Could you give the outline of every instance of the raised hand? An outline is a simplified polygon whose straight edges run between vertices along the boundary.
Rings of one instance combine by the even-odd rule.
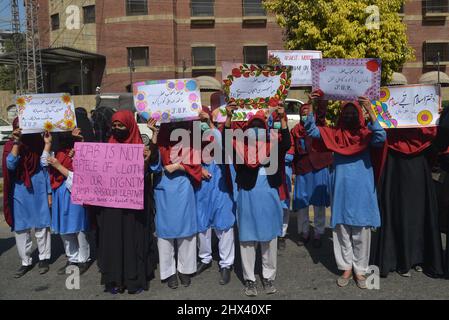
[[[207,169],[203,168],[202,169],[202,179],[205,180],[210,180],[212,176],[208,171]]]
[[[233,112],[237,109],[237,106],[235,102],[230,102],[232,103],[229,103],[226,107],[227,116],[230,117],[232,117]]]
[[[43,137],[45,144],[51,144],[52,142],[52,136],[50,132],[49,131],[45,131]]]
[[[72,135],[74,139],[75,137],[75,140],[80,141],[84,141],[84,139],[82,135],[81,134],[81,129],[79,128],[75,128],[74,130],[73,128]]]
[[[21,140],[22,134],[22,129],[20,128],[15,129],[12,133],[12,136],[14,140],[18,142],[19,141]]]
[[[157,124],[157,120],[152,118],[150,118],[147,123],[147,127],[154,133],[158,131],[158,129],[156,125]]]

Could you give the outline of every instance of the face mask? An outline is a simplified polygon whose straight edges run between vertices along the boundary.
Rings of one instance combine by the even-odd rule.
[[[306,114],[305,116],[301,116],[301,121],[305,123],[307,120],[308,116]]]
[[[115,139],[119,141],[122,141],[126,139],[129,135],[129,131],[130,130],[126,129],[121,130],[123,129],[114,128],[113,130],[112,128],[112,134]]]
[[[281,129],[281,123],[279,122],[275,122],[273,126],[273,129]]]
[[[204,132],[210,129],[209,125],[205,122],[201,122],[201,126],[199,127],[201,127],[201,131]]]

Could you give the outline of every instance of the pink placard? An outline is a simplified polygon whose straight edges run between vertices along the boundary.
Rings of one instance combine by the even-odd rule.
[[[115,208],[134,209],[140,210],[144,208],[144,173],[143,144],[121,144],[99,143],[75,143],[75,154],[73,162],[74,176],[72,191],[71,195],[73,203],[83,205],[91,205]]]

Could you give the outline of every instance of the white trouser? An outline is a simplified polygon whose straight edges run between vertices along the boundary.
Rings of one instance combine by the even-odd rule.
[[[354,269],[355,274],[363,275],[367,273],[369,265],[371,235],[371,231],[369,227],[357,227],[339,224],[333,231],[333,235],[334,253],[337,265],[339,270],[351,270]]]
[[[326,221],[325,207],[320,207],[314,206],[314,220],[315,236],[324,234]],[[298,210],[298,214],[297,219],[298,230],[298,234],[303,233],[306,237],[309,233],[310,224],[309,211],[309,207]]]
[[[287,232],[289,222],[290,214],[290,210],[288,209],[283,209],[283,223],[282,236],[280,237],[285,237]]]
[[[19,256],[22,261],[22,266],[28,266],[32,265],[32,256],[31,258],[32,248],[31,229],[15,232],[16,244]],[[50,259],[51,255],[51,237],[50,228],[36,228],[35,231],[35,237],[36,237],[39,254],[39,261]]]
[[[79,233],[67,234],[61,234],[61,238],[64,246],[65,252],[69,262],[76,263],[85,263],[89,260],[90,254],[90,248],[86,232],[77,232]]]
[[[158,238],[158,245],[161,280],[164,280],[175,274],[177,269],[181,274],[191,274],[195,273],[197,269],[196,258],[196,235],[190,237],[177,239],[178,256],[177,259],[177,267],[176,269],[175,250],[174,243],[175,239],[166,239]]]
[[[263,278],[270,280],[275,280],[276,275],[277,261],[277,238],[276,238],[268,242],[260,242],[261,247],[262,261],[262,272]],[[240,247],[244,280],[256,281],[255,274],[254,275],[256,256],[256,250],[258,242],[241,242]]]
[[[220,263],[219,261],[220,268],[230,268],[234,263],[235,252],[234,235],[234,231],[232,227],[226,231],[214,230],[217,237],[219,241],[218,246],[219,247]],[[211,243],[212,229],[209,229],[205,232],[198,234],[198,239],[199,257],[204,264],[209,264],[212,260],[212,248]]]

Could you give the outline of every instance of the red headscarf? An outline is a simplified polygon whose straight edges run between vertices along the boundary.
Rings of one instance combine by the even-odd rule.
[[[233,144],[234,148],[236,151],[238,156],[243,160],[245,165],[250,168],[254,169],[259,167],[264,160],[269,157],[271,149],[269,140],[263,141],[257,140],[257,144],[249,144],[247,140],[241,141],[237,141],[234,137]],[[245,127],[245,131],[251,129],[255,120],[261,120],[264,124],[264,128],[268,135],[268,126],[267,126],[265,113],[263,110],[259,110],[247,123]],[[265,154],[260,155],[266,158],[263,159],[259,159],[259,150],[262,150],[265,149]]]
[[[301,120],[291,131],[292,141],[292,148],[294,148],[295,157],[293,162],[293,166],[295,174],[304,174],[327,167],[333,162],[332,153],[328,151],[322,140],[313,139],[307,135],[307,132]],[[325,109],[320,114],[320,110],[318,109],[315,116],[317,126],[325,126]],[[304,104],[300,109],[300,115],[305,108],[312,108],[312,106],[308,104]],[[302,146],[300,140],[304,140],[305,150]]]
[[[367,128],[361,107],[357,101],[349,102],[344,103],[341,109],[340,118],[338,119],[337,126],[333,128],[325,127],[319,127],[320,133],[323,141],[327,149],[334,152],[345,156],[349,156],[358,154],[365,150],[369,147],[372,135],[372,132]],[[345,108],[351,105],[355,106],[358,112],[359,118],[358,124],[356,128],[346,128],[342,121],[341,116]]]
[[[27,134],[22,135],[19,154],[20,158],[16,171],[16,180],[23,182],[28,189],[32,187],[31,177],[37,172],[40,167],[40,159],[44,146],[44,142],[40,134]],[[9,205],[9,200],[11,185],[12,182],[9,175],[9,170],[7,170],[6,158],[10,153],[14,145],[12,137],[4,146],[2,161],[3,169],[4,185],[3,192],[4,214],[6,222],[11,226],[13,225],[13,221],[11,209]],[[13,122],[13,130],[17,129],[19,126],[17,116]]]
[[[184,162],[182,158],[179,162],[184,168],[186,172],[190,175],[192,182],[195,187],[199,187],[201,185],[202,175],[202,166],[195,163],[198,158],[199,162],[201,159],[200,150],[195,150],[193,147],[193,138],[191,132],[190,137],[190,146],[187,155],[188,159]],[[180,141],[170,141],[170,125],[173,124],[165,123],[161,124],[158,136],[158,145],[162,163],[164,167],[165,166],[172,164],[171,154],[173,149]],[[178,124],[181,127],[192,132],[193,128],[193,122],[183,122]]]
[[[416,155],[420,153],[429,147],[435,138],[437,134],[437,127],[413,128],[391,129],[386,130],[387,132],[387,138],[388,148],[407,155]]]
[[[133,114],[130,110],[120,110],[112,115],[111,122],[118,121],[124,125],[129,131],[128,137],[123,141],[119,141],[114,138],[114,136],[110,137],[108,143],[116,143],[139,144],[143,144],[139,129]]]
[[[279,153],[278,162],[280,164],[282,164],[279,169],[281,175],[282,183],[279,187],[278,190],[280,198],[282,201],[290,199],[290,195],[287,183],[287,178],[285,168],[285,157],[287,153],[293,151],[294,154],[294,152],[292,148],[290,148],[290,149],[283,153]],[[272,116],[273,124],[274,126],[274,122],[278,122],[281,121],[281,118],[277,112],[278,111],[274,111],[271,116]],[[285,112],[283,118],[284,118],[286,122],[288,122],[288,118],[286,113]],[[281,133],[278,133],[278,139],[281,139]]]
[[[73,171],[73,163],[72,159],[69,155],[69,154],[72,149],[73,148],[67,148],[69,149],[65,149],[61,150],[56,153],[55,157],[61,164],[63,166],[70,171]],[[65,180],[65,176],[63,175],[57,170],[53,168],[50,168],[50,176],[51,188],[54,190],[60,187]]]
[[[210,136],[209,139],[209,141],[202,141],[201,144],[201,150],[203,151],[208,145],[214,141],[214,136]],[[209,116],[210,121],[212,122],[212,113],[208,106],[202,106],[202,111],[208,114]],[[203,159],[202,157],[202,162],[207,163],[208,163],[212,160],[210,159]],[[211,152],[211,156],[213,156],[213,152]],[[202,155],[203,157],[203,154]]]

